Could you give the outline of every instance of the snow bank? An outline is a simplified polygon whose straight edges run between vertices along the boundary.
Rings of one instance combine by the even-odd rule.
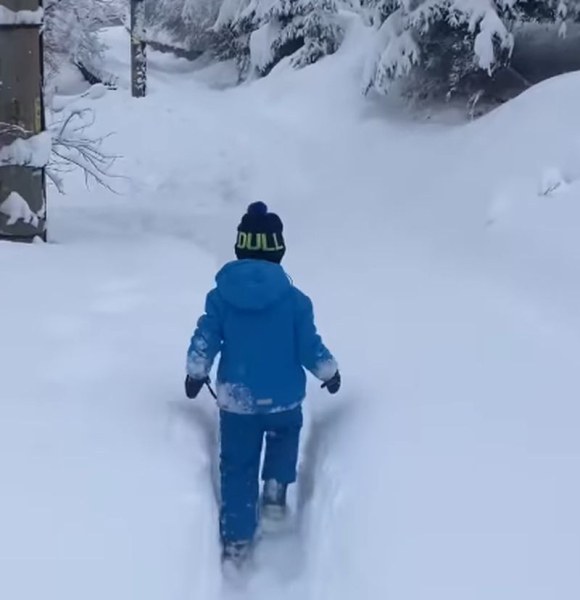
[[[3,6],[0,6],[0,26],[23,25],[41,25],[44,16],[43,9],[39,8],[33,11],[27,10],[14,11]]]
[[[485,167],[490,175],[482,191],[487,197],[491,234],[514,247],[514,255],[521,261],[524,247],[530,255],[539,253],[551,260],[568,263],[580,255],[580,245],[574,230],[580,216],[580,136],[575,133],[580,127],[576,98],[580,93],[580,74],[572,73],[543,82],[470,127],[470,136],[466,150],[472,155],[487,155]],[[465,177],[475,177],[477,169],[471,167]],[[514,278],[521,276],[522,268],[517,268]],[[567,294],[562,287],[558,293]],[[568,286],[564,280],[559,285]]]
[[[17,165],[42,168],[49,163],[52,145],[50,133],[46,132],[41,133],[25,139],[17,139],[8,145],[0,148],[0,165]]]

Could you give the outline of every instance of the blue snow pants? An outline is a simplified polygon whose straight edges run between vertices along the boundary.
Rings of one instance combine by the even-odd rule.
[[[264,460],[261,477],[263,481],[273,479],[286,485],[296,481],[300,431],[303,423],[302,408],[300,406],[291,410],[267,414],[242,414],[220,411],[220,425],[221,445],[220,468],[221,487],[220,532],[222,542],[252,541],[257,528],[259,509],[259,475],[261,455],[264,437],[266,441]]]

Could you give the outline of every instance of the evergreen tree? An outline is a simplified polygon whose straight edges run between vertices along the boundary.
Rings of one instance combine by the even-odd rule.
[[[580,0],[518,0],[516,7],[519,19],[526,21],[531,21],[548,23],[563,22],[570,19],[576,20],[580,19]]]
[[[284,58],[290,57],[291,64],[298,69],[315,62],[324,56],[334,53],[340,45],[343,33],[338,23],[338,12],[335,0],[226,0],[214,28],[218,36],[225,41],[219,58],[236,58],[243,77],[253,69],[260,75],[265,75]]]
[[[370,0],[367,9],[371,11],[370,19],[376,30],[375,45],[365,70],[364,89],[387,93],[395,80],[403,77],[422,94],[450,95],[462,88],[469,92],[470,82],[478,81],[479,88],[484,78],[489,78],[500,68],[509,65],[515,39],[511,32],[515,23],[534,22],[559,24],[561,33],[565,33],[566,21],[580,20],[580,0]]]
[[[241,80],[245,79],[250,71],[251,62],[250,57],[250,40],[252,33],[260,28],[260,19],[258,15],[259,5],[259,0],[224,0],[212,29],[214,33],[214,38],[212,51],[214,56],[219,60],[234,60]]]
[[[434,88],[446,88],[446,93],[453,93],[463,79],[480,70],[491,76],[499,66],[507,63],[513,48],[513,37],[508,28],[508,21],[513,12],[513,0],[380,0],[374,8],[373,21],[377,30],[373,54],[369,58],[365,74],[365,92],[373,89],[386,94],[396,79],[406,76],[419,66],[427,79],[431,78]]]
[[[202,52],[209,48],[213,40],[211,28],[217,16],[219,10],[220,0],[145,0],[145,20],[148,37],[154,41],[165,42],[180,48]]]

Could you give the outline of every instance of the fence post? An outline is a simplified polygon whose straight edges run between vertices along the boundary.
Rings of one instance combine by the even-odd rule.
[[[46,240],[46,200],[45,167],[50,155],[50,138],[45,132],[43,92],[43,57],[42,34],[43,17],[42,0],[0,0],[0,238],[19,241],[31,241],[38,236]]]

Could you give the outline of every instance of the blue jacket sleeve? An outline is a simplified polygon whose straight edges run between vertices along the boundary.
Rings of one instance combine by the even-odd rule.
[[[222,330],[223,330],[219,304],[213,291],[207,295],[205,307],[205,312],[199,319],[190,343],[187,355],[187,374],[194,379],[203,379],[207,377],[211,370],[214,360],[221,348],[223,337]]]
[[[311,300],[305,295],[297,290],[298,294],[298,303],[297,336],[299,357],[302,365],[320,380],[326,381],[332,378],[338,370],[338,365],[335,359],[323,342],[317,331],[315,323],[313,307]]]

